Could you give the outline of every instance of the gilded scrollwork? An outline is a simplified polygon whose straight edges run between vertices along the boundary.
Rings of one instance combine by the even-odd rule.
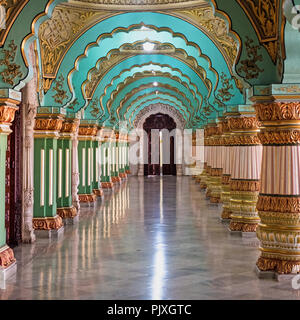
[[[55,80],[54,85],[52,89],[55,93],[56,91],[55,95],[51,96],[53,97],[55,102],[60,104],[61,105],[63,104],[64,100],[66,100],[68,97],[66,92],[63,88],[64,77],[61,75]]]
[[[224,103],[230,101],[233,96],[234,98],[234,95],[229,91],[234,89],[233,84],[232,85],[233,80],[232,78],[228,78],[224,72],[222,72],[221,76],[222,88],[218,90],[216,97]]]
[[[276,63],[279,51],[278,48],[278,41],[280,29],[279,19],[280,17],[280,8],[281,0],[237,0],[240,5],[243,9],[247,15],[258,36],[260,43],[265,46],[273,62]]]
[[[23,75],[20,69],[20,66],[15,63],[16,52],[17,50],[17,46],[14,41],[15,40],[11,40],[10,44],[8,45],[8,49],[3,49],[2,51],[4,55],[4,56],[0,61],[0,66],[4,66],[4,68],[0,73],[2,77],[4,83],[6,83],[12,86],[16,83],[17,78],[19,78]]]
[[[262,55],[258,53],[260,46],[258,45],[254,45],[254,40],[249,38],[250,37],[246,37],[247,41],[246,39],[245,45],[247,53],[247,59],[245,59],[240,62],[241,66],[238,68],[238,72],[242,74],[247,80],[256,79],[257,79],[260,73],[264,72],[264,69],[261,69],[257,64],[258,62],[262,62],[263,61],[263,57]]]

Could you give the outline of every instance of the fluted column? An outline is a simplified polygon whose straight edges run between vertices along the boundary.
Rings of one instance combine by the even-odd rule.
[[[95,195],[99,197],[103,197],[104,195],[103,190],[101,184],[101,169],[102,171],[101,164],[101,142],[100,131],[102,130],[98,130],[97,136],[94,137],[92,145],[93,145],[93,163],[94,167],[93,174],[93,191]]]
[[[78,131],[79,120],[72,117],[65,119],[60,133],[60,137],[58,141],[58,177],[57,200],[57,213],[63,220],[65,224],[73,223],[78,214],[77,207],[73,206],[72,185],[72,151],[73,141],[72,143],[73,135]]]
[[[208,136],[207,127],[205,127],[204,132],[204,169],[201,175],[200,176],[199,183],[200,181],[200,188],[201,190],[205,190],[207,187],[208,166],[208,157],[209,149],[208,140]]]
[[[97,134],[98,129],[96,124],[88,123],[90,122],[86,120],[82,120],[79,127],[78,138],[79,142],[78,147],[79,171],[80,175],[79,192],[79,201],[83,203],[91,203],[95,202],[97,198],[93,191],[93,177],[94,173],[93,154],[93,142],[94,138]]]
[[[119,159],[120,171],[119,175],[122,180],[126,180],[127,179],[126,166],[126,154],[127,138],[127,134],[120,133],[119,140],[119,145],[120,155]]]
[[[112,167],[112,182],[115,184],[113,185],[117,185],[121,184],[122,181],[119,175],[119,132],[116,131],[115,134],[115,138],[111,141],[112,143],[113,160]]]
[[[0,202],[1,200],[0,207],[0,278],[4,279],[16,271],[16,266],[15,268],[16,261],[13,250],[6,244],[5,212],[5,192],[6,170],[5,164],[6,162],[7,138],[11,131],[10,127],[15,117],[15,113],[18,109],[17,105],[21,102],[21,94],[17,91],[2,89],[0,95]]]
[[[102,128],[100,132],[101,146],[101,156],[102,154],[101,161],[102,165],[101,186],[102,187],[104,191],[109,190],[111,191],[114,188],[112,180],[112,164],[111,166],[112,161],[111,154],[112,154],[111,149],[111,138],[113,138],[114,134],[113,130],[109,128]]]
[[[79,168],[78,151],[78,138],[79,124],[80,122],[78,118],[76,122],[76,128],[72,136],[72,164],[71,168],[72,172],[71,171],[72,187],[72,204],[76,209],[78,213],[80,209],[80,203],[78,193],[79,184],[80,180]]]
[[[38,107],[36,118],[34,132],[34,212],[33,225],[37,237],[45,237],[50,238],[59,234],[63,229],[63,224],[62,219],[57,213],[57,180],[58,174],[57,170],[58,148],[58,144],[59,134],[62,128],[64,120],[65,112],[62,108],[56,107],[44,107]]]
[[[128,135],[125,143],[125,171],[127,175],[127,176],[131,174],[130,168],[129,157],[130,145],[129,141],[129,137]]]
[[[232,162],[232,169],[230,182],[231,198],[231,205],[230,209],[232,212],[230,225],[229,227],[231,231],[240,231],[245,235],[248,233],[255,233],[258,224],[260,220],[256,208],[260,182],[261,163],[262,155],[262,147],[258,138],[259,127],[260,125],[252,111],[243,113],[243,107],[239,105],[240,110],[238,116],[228,118],[228,123],[229,127],[232,132],[232,143],[234,147]],[[245,106],[244,109],[252,109],[251,106]]]
[[[213,123],[208,125],[208,137],[207,142],[209,146],[207,164],[207,173],[208,171],[207,180],[207,185],[206,196],[209,200],[210,199],[212,195],[212,188],[214,184],[215,180],[213,172],[213,169],[215,165],[216,152],[216,148],[214,136],[216,135],[218,128],[216,123]]]
[[[230,182],[232,166],[232,156],[231,135],[230,130],[228,124],[228,119],[225,119],[222,123],[222,133],[223,133],[222,137],[223,151],[223,160],[222,169],[223,167],[222,176],[222,189],[221,200],[223,204],[223,209],[221,217],[222,220],[227,220],[231,219],[231,215],[230,202],[231,198],[230,193]]]
[[[213,203],[220,203],[221,201],[222,185],[222,180],[223,152],[223,148],[221,136],[222,136],[222,127],[220,122],[219,121],[215,130],[214,135],[212,138],[213,144],[213,148],[214,152],[213,154],[211,174],[212,175],[211,182],[212,180],[211,187],[211,193],[210,202]]]
[[[280,94],[281,97],[274,93],[273,96],[268,98],[273,101],[268,102],[266,97],[264,102],[258,102],[255,106],[258,119],[263,123],[259,137],[263,145],[263,154],[261,182],[260,192],[257,207],[261,221],[257,231],[257,235],[260,241],[260,249],[261,253],[256,265],[260,271],[270,271],[274,272],[278,275],[284,274],[291,275],[300,273],[300,169],[300,109],[299,104],[300,94],[295,94],[294,98]],[[279,92],[283,92],[288,89],[283,87]],[[276,91],[276,88],[271,88],[270,91]],[[288,101],[297,98],[298,101]]]

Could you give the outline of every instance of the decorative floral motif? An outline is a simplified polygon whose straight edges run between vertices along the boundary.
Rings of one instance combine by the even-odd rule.
[[[15,45],[14,40],[11,40],[10,44],[8,46],[9,49],[3,49],[2,51],[4,55],[4,56],[0,61],[0,66],[4,66],[4,68],[0,73],[2,77],[4,83],[6,83],[12,86],[16,83],[16,79],[22,77],[23,74],[20,70],[20,66],[15,63],[15,59],[16,55],[17,45]]]

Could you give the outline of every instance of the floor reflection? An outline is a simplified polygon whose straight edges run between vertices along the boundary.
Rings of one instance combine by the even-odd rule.
[[[50,242],[43,240],[31,245],[21,245],[15,249],[18,265],[17,275],[6,282],[5,289],[0,289],[0,299],[159,299],[272,299],[300,299],[299,291],[293,291],[290,284],[281,285],[271,280],[259,280],[254,273],[254,265],[259,253],[255,244],[246,244],[238,237],[232,237],[224,225],[219,220],[221,208],[210,205],[193,180],[187,177],[157,177],[151,178],[131,177],[128,182],[123,184],[111,195],[107,194],[104,200],[90,207],[82,207],[78,224],[66,227],[63,238]]]

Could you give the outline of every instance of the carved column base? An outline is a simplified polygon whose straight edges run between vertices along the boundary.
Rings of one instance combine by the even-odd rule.
[[[231,215],[233,213],[227,208],[223,208],[222,214],[221,215],[221,219],[225,220],[229,220],[231,219]]]
[[[0,249],[0,269],[5,269],[9,267],[16,262],[16,259],[15,259],[13,250],[7,246],[4,246],[4,247]]]
[[[94,189],[93,191],[96,196],[99,197],[103,197],[104,195],[104,193],[102,189]]]
[[[112,177],[112,183],[118,185],[116,184],[121,184],[122,180],[119,176],[117,177]]]
[[[63,227],[62,217],[58,216],[58,215],[54,217],[37,218],[33,218],[33,228],[36,230],[57,230]]]
[[[63,226],[63,222],[61,217],[57,215],[57,216],[53,217],[37,218],[33,218],[33,227],[35,230],[35,234],[37,238],[48,238],[46,239],[54,238],[58,238],[61,234],[62,236],[64,228]]]
[[[107,190],[112,190],[114,188],[114,184],[111,182],[102,182],[101,185],[102,189]]]
[[[120,173],[119,176],[122,180],[126,180],[127,178],[127,174],[125,173]]]
[[[63,219],[74,219],[77,215],[77,209],[75,207],[71,207],[69,208],[58,208],[57,210],[57,214]]]
[[[296,274],[300,273],[300,260],[294,261],[288,261],[276,259],[260,257],[257,262],[257,266],[260,271],[273,271],[279,274]]]
[[[96,200],[96,195],[94,194],[80,194],[78,195],[79,197],[79,201],[83,203],[88,203],[95,202]]]

